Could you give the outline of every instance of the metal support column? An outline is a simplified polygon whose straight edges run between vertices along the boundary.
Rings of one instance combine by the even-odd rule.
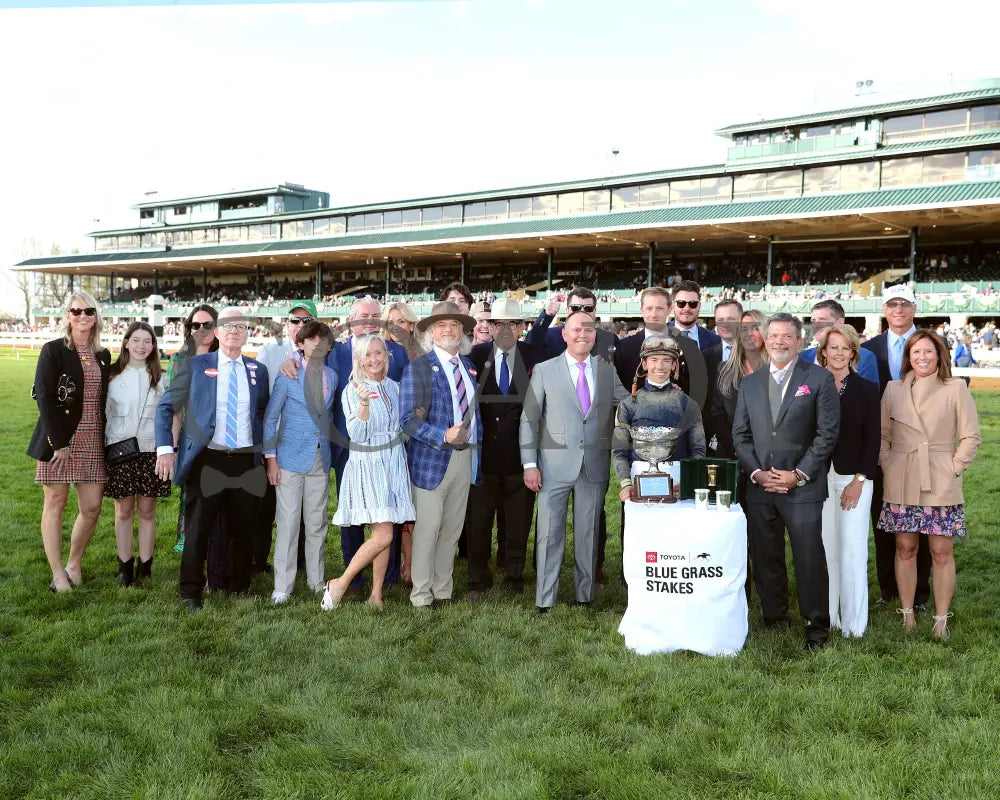
[[[769,240],[767,248],[767,272],[766,283],[769,287],[773,285],[774,248],[773,242]]]
[[[656,244],[654,241],[650,241],[647,246],[647,288],[653,286],[656,251]]]
[[[207,268],[202,268],[202,302],[207,302],[208,294],[208,272]]]
[[[917,256],[917,250],[918,228],[914,227],[910,232],[909,272],[909,280],[911,283],[915,281],[915,276]]]
[[[391,257],[386,258],[385,281],[385,299],[384,301],[387,305],[391,292],[391,272],[394,265],[394,259]]]
[[[258,264],[255,266],[256,292],[259,297],[264,297],[263,286],[263,274],[261,265]]]
[[[113,271],[109,277],[109,296],[111,304],[116,302],[116,275]]]
[[[314,278],[314,296],[322,298],[323,294],[323,283],[325,262],[321,260],[316,263]]]
[[[153,295],[159,295],[159,283],[158,270],[154,269],[153,272]]]
[[[547,291],[550,292],[553,290],[554,256],[555,248],[547,248]]]
[[[464,285],[466,282],[466,277],[469,264],[469,257],[468,253],[462,252],[460,258],[460,282]]]
[[[68,277],[68,288],[67,290],[70,295],[74,292],[74,275],[70,274]]]

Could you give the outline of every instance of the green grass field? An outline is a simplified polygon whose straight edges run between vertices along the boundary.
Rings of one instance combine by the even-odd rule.
[[[617,630],[626,595],[617,579],[601,590],[593,613],[563,605],[544,617],[535,617],[531,594],[515,599],[496,591],[479,607],[460,602],[427,615],[412,612],[401,589],[389,590],[384,613],[355,602],[327,615],[302,585],[287,607],[272,608],[266,576],[256,578],[251,598],[208,597],[202,613],[190,614],[177,599],[176,498],[161,502],[154,579],[149,588],[118,589],[110,500],[84,561],[85,586],[66,595],[52,595],[38,528],[42,494],[33,482],[34,462],[23,454],[37,414],[28,394],[35,361],[0,356],[0,710],[0,797],[150,798],[624,798],[693,797],[996,798],[1000,784],[997,751],[1000,691],[997,462],[1000,395],[977,393],[985,445],[966,480],[970,537],[957,547],[958,579],[951,643],[931,642],[929,620],[921,617],[917,636],[907,637],[891,610],[873,611],[869,632],[861,641],[836,639],[819,655],[801,653],[801,625],[788,632],[758,632],[759,609],[752,609],[750,642],[740,656],[714,659],[688,654],[640,657],[626,651]],[[327,547],[328,572],[343,568],[334,528]],[[618,500],[609,493],[609,528],[617,532]],[[571,601],[572,574],[563,574],[562,600]],[[462,596],[466,571],[459,561],[455,591]],[[609,546],[609,563],[621,556]]]

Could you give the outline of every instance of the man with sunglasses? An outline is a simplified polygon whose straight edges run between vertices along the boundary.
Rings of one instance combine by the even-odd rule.
[[[719,335],[697,323],[701,302],[701,288],[696,282],[689,280],[684,280],[674,284],[672,291],[672,296],[674,319],[670,324],[686,337],[695,341],[703,352],[722,342]]]
[[[264,346],[258,355],[257,360],[266,366],[271,390],[272,393],[282,363],[295,353],[295,337],[301,326],[318,318],[315,303],[309,300],[297,300],[291,304],[284,325],[284,338]],[[276,492],[274,486],[268,483],[265,496],[262,501],[254,535],[254,572],[272,572],[272,567],[267,561],[273,538],[272,534],[276,513]],[[304,544],[304,524],[300,524],[299,567],[304,568],[305,549]]]
[[[917,330],[914,324],[916,306],[914,294],[908,286],[902,284],[885,288],[883,292],[883,312],[889,329],[863,343],[861,349],[872,352],[878,361],[879,388],[883,394],[888,383],[901,377],[905,341]],[[898,596],[894,567],[895,561],[895,534],[883,531],[878,525],[883,493],[883,474],[879,466],[874,477],[871,516],[874,533],[876,572],[881,595],[875,604],[877,608],[890,605]],[[925,611],[930,594],[931,558],[927,536],[920,536],[917,557],[917,583],[913,606],[920,612]]]
[[[556,299],[552,299],[540,314],[525,339],[528,343],[545,348],[549,358],[553,358],[566,351],[566,344],[563,338],[563,326],[550,327],[562,304]],[[579,312],[587,314],[592,320],[597,321],[597,300],[595,295],[590,289],[578,286],[572,290],[567,300],[567,315]],[[608,360],[612,360],[619,340],[610,332],[597,326],[595,343],[590,355]]]

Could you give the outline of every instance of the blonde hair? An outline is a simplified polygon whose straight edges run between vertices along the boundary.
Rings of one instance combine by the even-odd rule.
[[[833,333],[840,334],[851,348],[852,356],[849,365],[849,369],[856,372],[860,361],[860,338],[856,330],[851,325],[839,323],[821,330],[816,334],[817,345],[816,356],[816,363],[826,368],[827,362],[823,351],[827,345],[829,336]]]
[[[364,334],[354,337],[352,359],[352,368],[350,376],[350,381],[356,385],[368,380],[375,380],[380,381],[386,379],[388,368],[388,350],[385,339],[378,333]],[[366,375],[363,362],[368,353],[368,349],[371,343],[376,340],[380,342],[386,355],[382,375],[378,378],[373,378]]]
[[[71,316],[69,311],[74,301],[82,302],[86,308],[92,307],[96,309],[95,322],[90,331],[88,341],[89,349],[95,354],[103,350],[101,343],[101,332],[103,328],[103,321],[97,301],[92,295],[82,291],[74,291],[66,301],[63,325],[63,336],[65,345],[70,349],[75,349],[72,334]]]
[[[763,329],[768,319],[761,311],[748,309],[743,311],[740,317],[740,328],[734,336],[730,358],[719,367],[717,377],[717,389],[723,396],[733,396],[738,392],[739,386],[744,376],[744,361],[759,358],[761,364],[766,364],[769,358],[765,347],[756,353],[750,353],[743,341],[742,334],[743,319],[750,316],[763,336]]]
[[[406,302],[398,301],[389,304],[384,308],[381,314],[382,326],[383,335],[395,339],[390,330],[389,316],[392,311],[398,311],[406,321],[415,326],[419,319],[410,306]]]

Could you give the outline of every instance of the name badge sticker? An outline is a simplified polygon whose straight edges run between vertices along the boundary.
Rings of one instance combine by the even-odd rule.
[[[215,368],[205,368],[204,373],[207,377],[214,378],[218,376],[218,370]]]

